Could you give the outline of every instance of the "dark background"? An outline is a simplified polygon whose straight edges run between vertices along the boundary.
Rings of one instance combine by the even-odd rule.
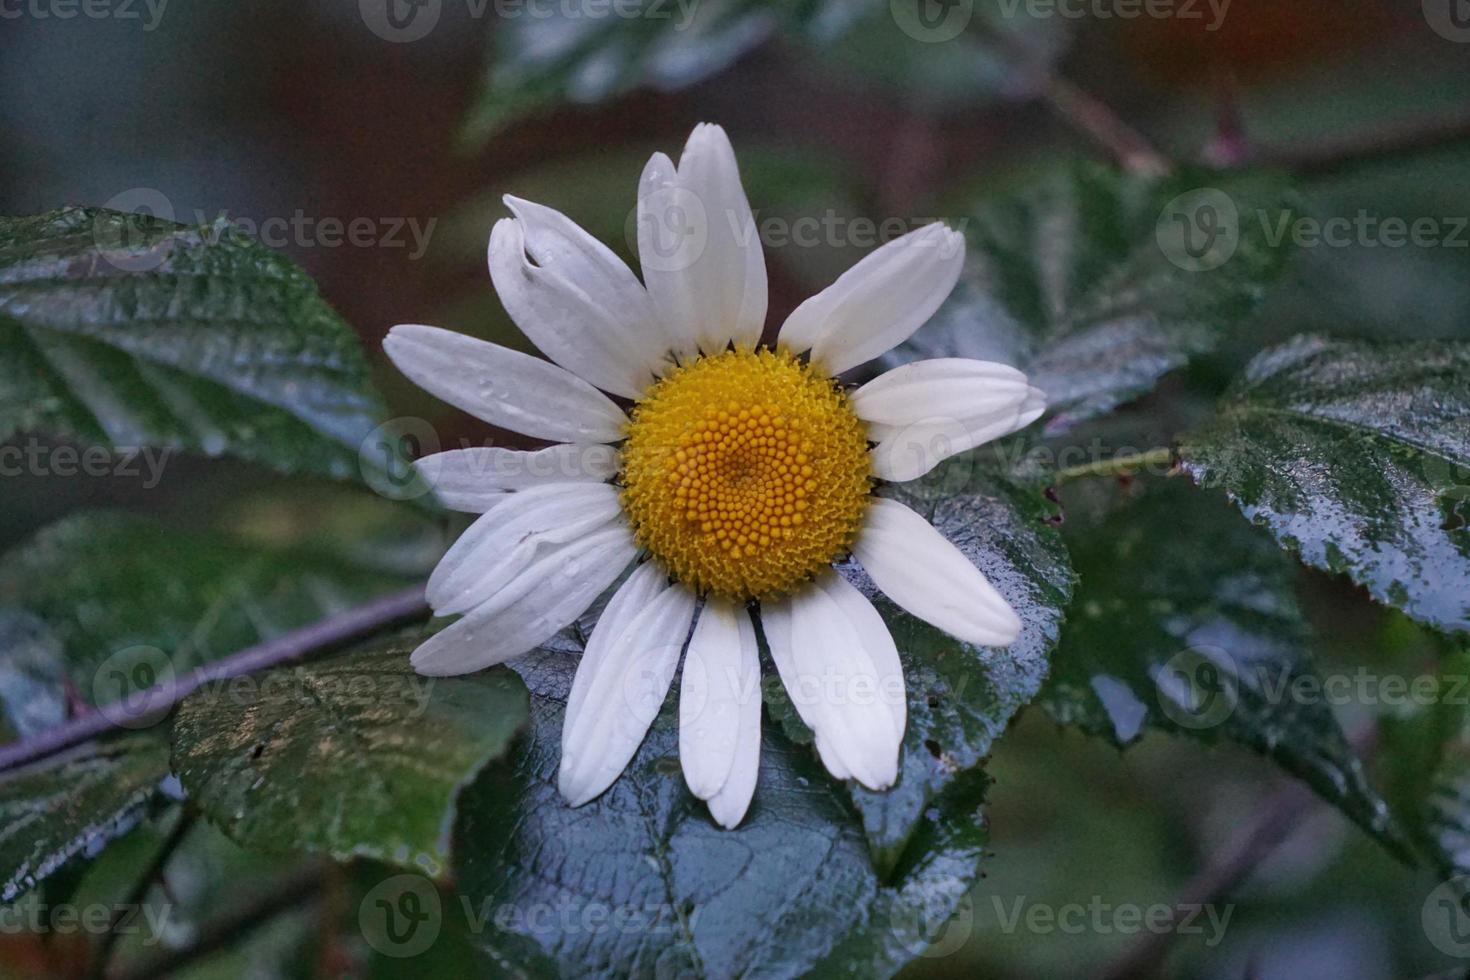
[[[281,243],[363,338],[397,413],[430,418],[446,440],[485,433],[412,389],[384,365],[378,342],[395,322],[425,322],[519,344],[492,293],[482,260],[485,240],[506,191],[559,207],[626,254],[622,231],[642,163],[655,148],[675,152],[695,121],[722,122],[736,144],[752,205],[762,216],[840,215],[911,220],[939,215],[974,193],[1006,187],[1063,156],[1105,155],[1040,98],[974,97],[885,54],[899,34],[831,59],[774,38],[687,89],[635,92],[594,105],[553,107],[467,146],[461,127],[480,95],[500,21],[449,1],[434,33],[416,43],[390,44],[371,32],[349,0],[171,0],[153,31],[141,20],[6,16],[0,27],[0,214],[30,214],[69,204],[102,205],[140,187],[163,193],[182,222],[225,214],[253,222],[293,217],[435,222],[423,257],[411,245],[331,246],[308,235]],[[994,861],[954,930],[909,976],[1085,976],[1140,939],[1090,927],[1074,934],[1006,928],[998,911],[1022,904],[1173,903],[1234,840],[1292,792],[1271,765],[1238,749],[1205,750],[1156,735],[1122,754],[1028,713],[992,761]],[[1342,141],[1371,140],[1470,109],[1470,47],[1436,34],[1416,2],[1234,0],[1219,31],[1178,19],[1068,21],[1060,76],[1108,104],[1174,159],[1196,160],[1233,118],[1253,153],[1305,159]],[[1306,800],[1283,843],[1248,868],[1222,901],[1234,908],[1223,943],[1185,934],[1171,942],[1174,971],[1206,977],[1369,978],[1421,975],[1456,965],[1427,942],[1419,912],[1435,881],[1397,865],[1331,809]],[[1153,429],[1163,401],[1213,393],[1260,344],[1312,329],[1377,337],[1470,337],[1470,249],[1353,247],[1304,250],[1259,317],[1215,354],[1124,415]],[[178,460],[156,490],[121,479],[6,481],[3,543],[80,506],[113,501],[198,522],[275,520],[272,477],[246,466]],[[1307,168],[1299,189],[1310,214],[1453,218],[1470,214],[1470,149],[1453,142],[1352,167]],[[1401,618],[1369,607],[1343,582],[1303,571],[1300,592],[1325,641],[1317,652],[1327,673],[1365,663],[1417,672],[1426,641]],[[860,248],[833,243],[769,249],[773,322],[862,254]],[[1106,485],[1069,496],[1069,510],[1084,519],[1087,493],[1129,492]],[[1032,90],[1037,79],[1017,78],[1013,96]]]

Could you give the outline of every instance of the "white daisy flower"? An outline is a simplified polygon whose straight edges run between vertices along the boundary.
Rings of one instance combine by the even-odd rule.
[[[528,652],[573,622],[621,578],[590,637],[569,695],[563,733],[559,789],[573,807],[597,798],[615,781],[639,747],[683,660],[679,707],[681,764],[687,784],[725,828],[740,824],[753,797],[759,758],[761,703],[757,621],[784,684],[832,774],[880,791],[895,783],[907,712],[895,641],[869,599],[830,568],[851,554],[896,605],[967,643],[1002,647],[1016,640],[1022,624],[1003,598],[962,553],[911,508],[873,494],[875,482],[919,478],[947,457],[1022,428],[1043,413],[1044,396],[1011,366],[942,358],[900,366],[849,392],[836,378],[901,343],[932,315],[954,287],[963,265],[963,236],[935,223],[880,247],[790,314],[771,349],[760,345],[767,309],[766,266],[731,144],[720,126],[699,125],[677,164],[656,153],[642,173],[636,216],[643,284],[616,255],[556,210],[511,197],[489,240],[490,274],[507,312],[550,361],[431,326],[397,325],[384,342],[393,363],[425,390],[486,422],[556,444],[535,452],[473,447],[424,457],[417,466],[446,506],[481,515],[449,550],[428,581],[427,598],[437,614],[463,616],[416,649],[411,661],[422,675],[453,675],[479,670]]]

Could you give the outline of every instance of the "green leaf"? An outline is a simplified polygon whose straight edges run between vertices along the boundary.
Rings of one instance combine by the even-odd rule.
[[[139,912],[131,917],[131,928],[119,933],[111,958],[112,974],[133,973],[183,937],[217,928],[219,921],[280,888],[280,883],[294,871],[300,873],[300,858],[275,858],[242,849],[205,821],[193,821],[163,864],[158,880],[142,893]],[[309,901],[279,911],[257,927],[235,935],[227,946],[170,974],[183,980],[230,980],[247,976],[261,979],[312,976],[292,967],[323,948],[322,911]],[[161,814],[106,851],[90,867],[69,901],[78,908],[115,906],[135,901],[134,891],[155,858],[161,854],[179,814]],[[357,907],[351,896],[341,903],[356,916]]]
[[[239,844],[256,850],[321,852],[340,860],[366,856],[438,875],[443,872],[451,817],[458,792],[487,762],[502,755],[526,719],[527,693],[515,675],[502,667],[458,678],[426,678],[415,673],[407,661],[416,637],[410,636],[330,659],[253,675],[193,694],[181,703],[174,721],[174,768],[194,803]]]
[[[1469,908],[1463,877],[1470,873],[1470,649],[1446,651],[1436,673],[1418,674],[1408,686],[1408,697],[1381,713],[1378,761],[1390,803],[1426,863],[1446,882],[1455,879],[1454,890]]]
[[[267,547],[213,532],[183,532],[147,519],[110,512],[78,515],[48,527],[0,560],[0,611],[0,628],[30,629],[31,643],[46,646],[61,668],[39,665],[34,654],[16,681],[18,648],[0,659],[0,692],[27,678],[69,679],[77,697],[96,706],[134,694],[137,690],[416,581],[418,576],[369,563],[372,556],[347,556],[318,542],[295,547]],[[0,693],[13,727],[22,727],[12,695]],[[33,623],[29,628],[12,617],[23,614]]]
[[[601,18],[578,16],[567,7],[545,15],[502,19],[496,26],[485,89],[467,124],[466,137],[479,143],[520,117],[554,107],[559,103],[596,104],[644,85],[666,90],[679,89],[720,72],[771,35],[779,18],[785,16],[750,0],[695,5],[686,15],[678,4],[641,0],[638,15]]]
[[[157,719],[137,716],[129,698],[141,689],[404,584],[405,574],[356,561],[322,547],[270,548],[214,533],[177,531],[146,519],[116,514],[90,514],[61,521],[7,554],[0,565],[0,720],[12,737],[29,737],[65,722],[73,700],[97,706],[120,724],[140,729]],[[150,789],[168,774],[168,740],[153,731],[137,731],[81,749],[75,759],[13,777],[3,783],[15,820],[47,821],[45,807],[55,809],[57,837],[40,839],[35,853],[5,850],[24,843],[0,844],[12,893],[61,868],[74,853],[91,855],[134,824]],[[35,826],[17,824],[18,833],[36,833]],[[54,787],[75,783],[65,794]]]
[[[1263,536],[1254,531],[1217,496],[1174,481],[1124,503],[1099,521],[1071,521],[1067,535],[1080,583],[1042,702],[1056,719],[1127,747],[1150,728],[1212,743],[1234,743],[1271,757],[1398,854],[1405,854],[1405,842],[1337,721],[1309,652],[1314,638],[1293,595],[1297,567]]]
[[[1305,336],[1257,355],[1225,398],[1214,421],[1184,438],[1180,451],[1185,467],[1198,483],[1224,488],[1243,512],[1309,565],[1346,574],[1380,600],[1429,625],[1449,630],[1470,630],[1470,344],[1460,342],[1366,343]]]
[[[40,431],[124,451],[158,447],[242,458],[283,470],[349,478],[360,473],[359,449],[385,415],[356,338],[297,267],[222,221],[194,229],[143,215],[74,207],[34,217],[0,218],[0,440],[18,431]]]
[[[523,117],[564,104],[593,105],[644,87],[666,92],[680,90],[714,76],[769,39],[778,38],[803,56],[820,58],[845,75],[844,84],[882,87],[923,109],[969,108],[985,97],[1020,98],[1036,93],[1048,64],[1062,52],[1068,32],[1061,17],[1008,16],[991,5],[961,5],[935,25],[900,14],[890,0],[725,0],[719,3],[682,4],[665,0],[640,0],[635,15],[592,19],[567,6],[535,16],[502,19],[496,26],[484,91],[466,127],[466,138],[479,143]]]
[[[1072,33],[1067,18],[1034,14],[1026,4],[1009,8],[993,2],[926,5],[928,0],[826,0],[790,40],[834,72],[843,87],[897,99],[913,109],[929,113],[971,111],[992,101],[1027,100],[1038,97],[1048,85],[1050,66],[1065,52]]]
[[[1284,265],[1285,249],[1273,243],[1273,221],[1281,209],[1282,190],[1271,180],[1200,173],[1163,178],[1128,176],[1098,165],[1075,165],[1046,176],[1030,188],[983,202],[970,213],[951,215],[951,223],[966,233],[969,259],[958,288],[927,325],[885,359],[889,366],[929,357],[967,357],[1000,361],[1020,367],[1048,396],[1052,431],[1100,414],[1152,389],[1162,376],[1217,346],[1226,331],[1256,309]],[[1214,244],[1195,262],[1174,237],[1183,218],[1197,245]]]
[[[66,722],[69,707],[66,693],[67,677],[62,644],[41,619],[23,610],[0,609],[0,741],[11,741],[32,736]]]
[[[984,649],[968,646],[892,605],[855,565],[843,570],[874,601],[894,637],[904,669],[908,716],[897,786],[881,794],[849,784],[876,859],[884,869],[896,865],[913,834],[925,824],[928,807],[958,775],[979,767],[1016,713],[1036,697],[1044,682],[1074,580],[1061,538],[1048,519],[1053,515],[1039,492],[980,469],[974,457],[960,457],[934,471],[922,480],[886,488],[884,493],[915,509],[963,551],[986,575],[1017,612],[1025,626],[1019,640],[1009,648]],[[779,683],[764,687],[771,710],[798,740],[810,739]]]
[[[106,844],[132,830],[147,811],[168,768],[167,742],[152,733],[129,733],[91,743],[40,765],[27,768],[0,780],[0,902],[9,903],[76,859],[93,857]]]
[[[977,812],[986,783],[981,775],[954,786],[912,840],[899,869],[885,882],[874,869],[846,793],[826,777],[808,750],[791,745],[768,720],[765,726],[759,780],[751,810],[739,829],[722,831],[685,787],[678,759],[676,711],[664,710],[626,772],[602,797],[574,811],[556,791],[564,701],[577,663],[577,650],[564,646],[535,652],[513,664],[531,690],[533,723],[529,736],[508,762],[492,766],[464,793],[455,830],[453,857],[456,884],[500,967],[570,976],[639,975],[886,976],[921,953],[964,898],[977,874],[986,833]]]

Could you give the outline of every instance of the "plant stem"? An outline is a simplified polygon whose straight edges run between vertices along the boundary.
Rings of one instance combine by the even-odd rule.
[[[1302,783],[1289,782],[1263,802],[1254,821],[1229,838],[1207,863],[1184,887],[1173,904],[1172,925],[1181,909],[1199,908],[1216,903],[1233,892],[1297,830],[1303,820],[1322,802]],[[1175,928],[1162,928],[1146,934],[1129,947],[1100,974],[1106,980],[1139,980],[1160,976],[1163,961],[1178,933]],[[1359,758],[1369,758],[1377,744],[1378,728],[1370,724],[1358,730],[1348,741]]]
[[[1123,168],[1131,173],[1147,175],[1162,175],[1171,172],[1172,167],[1167,158],[1105,103],[1059,76],[1051,76],[1041,96],[1057,115],[1109,151]]]
[[[1470,112],[1457,115],[1413,122],[1356,135],[1334,142],[1266,148],[1245,163],[1279,166],[1303,176],[1327,176],[1354,167],[1470,141]]]
[[[206,685],[297,660],[319,650],[362,637],[396,623],[425,617],[428,612],[423,586],[416,586],[391,594],[256,645],[140,693],[134,698],[146,704],[146,711],[135,712],[135,716],[157,713],[160,717],[188,695]],[[119,726],[103,711],[95,711],[24,741],[0,747],[0,774],[51,756],[105,734]]]
[[[1053,483],[1060,484],[1075,479],[1089,477],[1113,477],[1126,475],[1138,470],[1161,466],[1173,467],[1174,453],[1170,447],[1159,447],[1145,452],[1118,456],[1062,469],[1053,474]]]
[[[173,827],[119,908],[93,955],[88,977],[97,980],[105,975],[106,968],[120,935],[119,929],[125,919],[140,910],[152,886],[162,878],[168,862],[194,825],[197,813],[186,804]]]
[[[275,889],[244,906],[203,925],[190,943],[177,949],[169,950],[113,975],[115,980],[144,980],[168,975],[199,959],[215,953],[279,915],[318,896],[326,882],[326,870],[321,866],[314,865],[304,870],[295,872],[277,884]]]

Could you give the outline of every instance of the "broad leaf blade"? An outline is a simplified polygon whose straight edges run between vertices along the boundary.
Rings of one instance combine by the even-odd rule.
[[[1094,164],[1064,168],[1020,192],[981,203],[971,214],[951,215],[951,223],[965,232],[969,247],[966,271],[954,293],[927,325],[885,359],[890,366],[929,357],[970,357],[1014,364],[1047,393],[1052,430],[1104,413],[1152,388],[1162,376],[1215,347],[1227,331],[1256,308],[1284,265],[1285,250],[1273,240],[1271,218],[1280,210],[1281,190],[1273,182],[1199,174],[1159,179],[1125,175]],[[1168,238],[1176,211],[1190,222],[1226,222],[1206,240],[1216,241],[1220,250],[1196,264]],[[1203,218],[1225,208],[1219,198],[1227,199],[1236,220]],[[1194,197],[1180,197],[1203,189],[1214,194]],[[1219,266],[1212,259],[1229,254]]]
[[[645,85],[670,90],[690,85],[719,72],[772,35],[781,16],[750,0],[729,0],[682,9],[676,4],[642,0],[637,17],[587,18],[565,8],[545,16],[506,18],[497,23],[484,91],[466,126],[466,138],[480,142],[519,118],[566,103],[595,104]]]
[[[1199,483],[1223,488],[1251,520],[1266,527],[1281,544],[1315,567],[1349,576],[1377,598],[1432,626],[1450,630],[1470,630],[1470,343],[1422,342],[1383,345],[1305,336],[1259,355],[1226,397],[1215,420],[1184,438],[1180,451],[1185,467]]]
[[[1383,738],[1380,760],[1391,803],[1426,862],[1458,893],[1463,907],[1465,876],[1470,874],[1470,713],[1465,696],[1470,687],[1470,652],[1461,651],[1446,658],[1430,696],[1422,699],[1412,713],[1387,716],[1381,719]]]
[[[959,775],[979,767],[1014,716],[1038,694],[1049,670],[1049,655],[1059,636],[1063,611],[1070,598],[1074,578],[1059,534],[1049,520],[1052,511],[1038,490],[1014,484],[1001,476],[979,469],[974,457],[961,457],[940,468],[921,481],[890,487],[884,492],[922,514],[980,568],[1022,618],[1023,636],[1009,648],[979,649],[960,642],[891,604],[855,565],[844,570],[874,601],[896,641],[904,670],[909,715],[900,762],[900,780],[892,790],[878,793],[850,784],[875,856],[884,868],[896,863],[914,832],[923,825],[929,804]],[[767,687],[775,712],[785,721],[800,724],[778,686]]]
[[[145,963],[154,962],[173,937],[195,935],[210,929],[222,914],[255,903],[276,890],[292,872],[301,873],[299,857],[279,859],[243,850],[206,822],[197,820],[188,826],[165,859],[158,878],[138,896],[139,877],[161,854],[183,813],[160,814],[94,861],[67,900],[81,909],[91,906],[111,909],[136,901],[139,907],[118,935],[110,962],[114,973],[137,973]],[[257,927],[235,937],[227,946],[176,975],[193,980],[240,977],[277,978],[301,976],[297,966],[323,943],[322,915],[311,902],[284,909]],[[355,918],[358,904],[350,903]]]
[[[0,564],[0,607],[22,611],[48,628],[76,696],[95,706],[136,692],[131,669],[145,663],[154,683],[188,670],[363,602],[416,580],[402,571],[375,566],[358,555],[351,559],[322,547],[269,548],[218,533],[179,530],[144,518],[105,512],[79,515],[54,524],[10,552]],[[112,667],[124,669],[125,678],[119,683]]]
[[[601,798],[573,811],[556,791],[564,701],[578,659],[569,648],[537,651],[514,664],[533,692],[533,724],[529,737],[508,763],[490,767],[463,796],[455,833],[454,860],[456,884],[470,907],[485,918],[484,941],[502,965],[565,976],[632,975],[888,975],[924,950],[933,932],[956,908],[978,873],[985,833],[977,812],[985,781],[978,773],[937,804],[934,821],[914,837],[896,880],[884,883],[871,865],[862,831],[842,790],[825,777],[808,751],[793,746],[766,721],[759,782],[750,812],[734,832],[719,828],[685,786],[678,761],[676,713],[664,711],[625,773]],[[563,908],[566,915],[500,915],[495,910]]]
[[[9,903],[77,858],[91,857],[112,840],[129,832],[146,813],[168,768],[167,742],[153,733],[131,733],[91,743],[47,763],[22,770],[0,781],[0,892],[0,902]]]
[[[67,678],[62,643],[40,618],[24,610],[0,609],[0,741],[11,741],[32,736],[64,723],[68,715]]]
[[[1007,15],[991,4],[956,4],[933,23],[924,18],[920,3],[908,8],[888,0],[723,0],[686,4],[656,0],[635,0],[634,14],[601,19],[582,16],[571,7],[498,22],[483,93],[466,127],[469,140],[482,141],[519,119],[563,104],[594,105],[642,87],[673,92],[713,77],[768,40],[778,38],[802,57],[823,59],[855,85],[879,86],[911,103],[930,110],[972,107],[978,98],[1023,98],[1038,91],[1046,66],[1064,50],[1070,26],[1060,18]]]
[[[169,773],[167,737],[149,727],[160,720],[155,713],[139,714],[134,696],[143,688],[406,584],[405,573],[354,560],[325,548],[270,548],[215,533],[179,531],[136,516],[82,514],[47,528],[6,555],[0,567],[0,718],[11,737],[30,737],[63,723],[75,705],[92,706],[120,725],[144,730],[122,733],[77,751],[76,760],[7,779],[8,804],[30,834],[54,815],[56,836],[37,836],[37,852],[0,850],[8,863],[0,869],[12,889],[25,888],[64,867],[73,854],[91,855],[133,826],[152,788]]]
[[[31,429],[121,450],[160,447],[238,457],[283,470],[346,478],[359,474],[359,449],[386,413],[370,381],[367,363],[352,333],[297,267],[223,222],[193,229],[154,218],[99,209],[72,208],[27,218],[0,218],[0,438]]]
[[[1271,757],[1397,853],[1405,854],[1405,843],[1321,691],[1321,679],[1309,653],[1313,638],[1294,596],[1295,565],[1213,495],[1173,482],[1125,503],[1100,522],[1070,521],[1068,539],[1081,581],[1042,702],[1054,717],[1126,747],[1151,728],[1212,743],[1231,742]]]
[[[443,873],[453,807],[460,790],[485,764],[503,754],[527,717],[527,692],[515,675],[502,667],[459,678],[422,678],[408,665],[412,637],[293,668],[282,668],[198,692],[181,703],[174,721],[174,768],[194,803],[239,844],[257,850],[322,852],[340,860],[365,856],[438,875]]]

